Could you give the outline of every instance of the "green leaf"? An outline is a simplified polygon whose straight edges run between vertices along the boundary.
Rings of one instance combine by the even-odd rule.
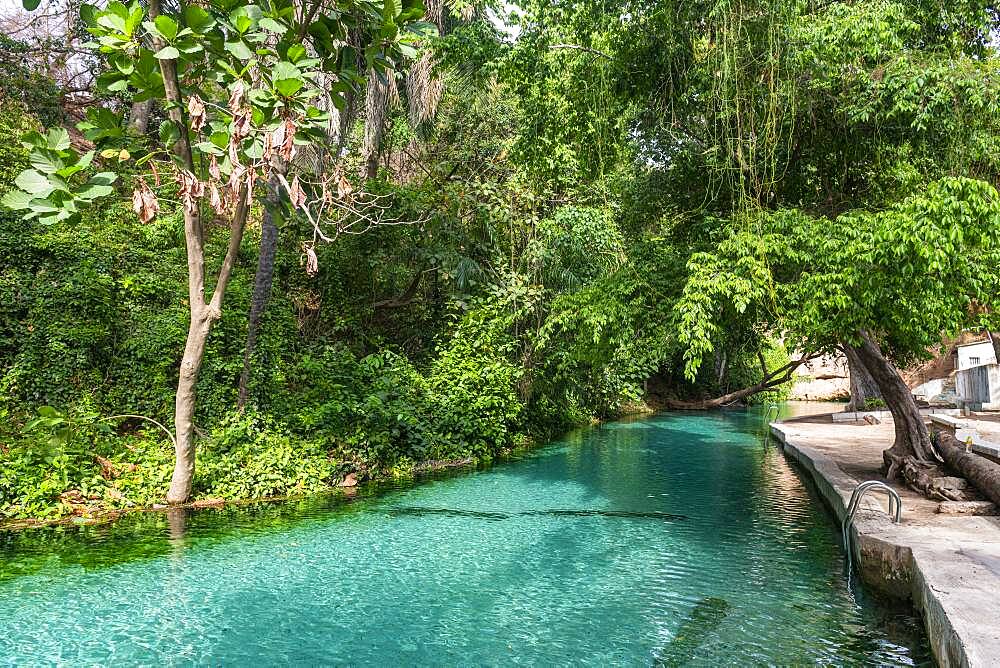
[[[96,23],[96,16],[100,10],[95,5],[86,3],[80,6],[80,17],[87,25],[91,26]]]
[[[60,127],[50,129],[47,135],[47,147],[51,150],[61,151],[70,148],[70,140],[68,132],[65,128]]]
[[[384,0],[383,16],[388,19],[392,19],[398,16],[402,10],[402,5],[401,0]]]
[[[4,195],[0,203],[5,207],[12,210],[21,210],[28,209],[32,196],[29,194],[20,190],[11,190]]]
[[[274,88],[282,95],[286,97],[291,97],[301,89],[305,83],[301,72],[296,66],[289,62],[285,61],[280,61],[272,68],[272,80]]]
[[[275,34],[283,34],[287,31],[287,27],[271,18],[266,17],[259,20],[259,27]]]
[[[132,7],[128,16],[125,22],[125,26],[124,33],[131,38],[135,35],[137,29],[141,23],[144,15],[144,12],[141,6],[136,3]]]
[[[197,33],[203,33],[213,26],[215,22],[211,15],[202,8],[196,5],[189,5],[185,7],[183,14],[185,25]]]
[[[287,59],[292,63],[296,63],[302,59],[306,54],[306,49],[300,44],[294,44],[289,47],[286,54]]]
[[[165,59],[173,60],[178,58],[180,54],[179,53],[178,49],[172,46],[166,46],[154,54],[155,58],[162,60]]]
[[[174,123],[169,120],[164,120],[159,127],[159,137],[164,146],[171,147],[180,139],[180,133]]]
[[[62,160],[54,156],[51,151],[43,150],[33,150],[29,155],[29,160],[32,166],[38,171],[44,174],[51,174],[56,172],[65,166]]]
[[[284,97],[292,97],[303,87],[304,83],[301,79],[278,79],[273,82],[276,91]]]
[[[97,19],[98,25],[120,33],[125,33],[126,27],[126,18],[110,11],[99,13]]]
[[[231,53],[235,57],[241,60],[248,60],[253,56],[253,52],[249,48],[246,43],[240,40],[241,41],[229,42],[225,42],[225,49]]]
[[[22,0],[22,4],[25,10],[30,11],[34,11],[40,5],[40,0]]]
[[[194,145],[194,148],[200,152],[220,156],[225,155],[223,149],[210,142],[199,142]]]
[[[46,197],[54,190],[47,177],[34,170],[25,170],[19,174],[15,181],[15,185],[24,191],[35,196]]]
[[[160,35],[168,41],[172,41],[176,38],[178,30],[177,22],[168,16],[160,15],[154,19],[154,23]]]
[[[56,174],[64,178],[68,178],[85,169],[90,165],[96,152],[92,150],[81,156],[77,163],[58,170]]]

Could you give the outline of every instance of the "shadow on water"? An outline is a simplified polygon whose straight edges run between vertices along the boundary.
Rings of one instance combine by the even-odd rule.
[[[501,512],[479,511],[444,508],[412,507],[392,507],[387,510],[390,515],[430,516],[461,517],[466,517],[491,521],[500,521],[518,517],[550,516],[581,517],[604,517],[613,518],[652,519],[668,521],[675,521],[689,519],[684,515],[656,512],[574,509],[568,510],[560,509],[534,510],[514,512]]]
[[[694,659],[697,652],[706,643],[728,615],[732,607],[727,600],[717,597],[706,597],[697,603],[667,646],[655,652],[653,663],[657,668],[670,668],[686,665]]]

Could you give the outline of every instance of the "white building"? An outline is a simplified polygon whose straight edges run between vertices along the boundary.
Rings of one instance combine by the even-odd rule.
[[[988,340],[957,346],[957,370],[969,369],[976,366],[992,364],[998,364],[992,342]]]
[[[960,401],[973,410],[1000,410],[1000,370],[992,343],[988,340],[957,346],[956,390]]]

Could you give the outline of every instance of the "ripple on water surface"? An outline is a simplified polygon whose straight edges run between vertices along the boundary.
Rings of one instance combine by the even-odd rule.
[[[905,612],[880,607],[846,585],[836,531],[782,456],[759,441],[760,416],[731,413],[720,415],[667,414],[645,420],[604,425],[482,472],[444,478],[341,505],[330,499],[205,511],[171,519],[159,513],[133,517],[107,527],[0,534],[0,664],[397,664],[858,665],[913,665],[931,660],[917,620]]]

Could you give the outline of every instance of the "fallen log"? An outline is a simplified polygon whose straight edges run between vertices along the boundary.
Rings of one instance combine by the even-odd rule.
[[[938,432],[935,439],[935,443],[945,462],[949,467],[964,477],[985,496],[996,504],[1000,505],[1000,465],[990,460],[971,452],[966,452],[966,445],[949,433],[943,432]]]

